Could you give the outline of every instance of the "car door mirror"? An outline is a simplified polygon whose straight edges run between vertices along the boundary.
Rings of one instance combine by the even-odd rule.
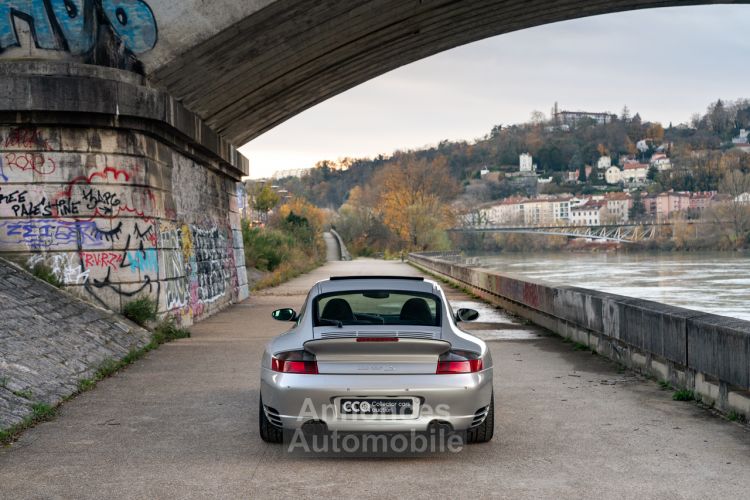
[[[479,316],[479,313],[475,310],[466,308],[462,308],[457,311],[456,316],[457,321],[467,322],[476,320]]]
[[[280,321],[293,321],[297,319],[297,313],[293,309],[289,308],[281,308],[283,309],[278,309],[272,312],[273,319]]]

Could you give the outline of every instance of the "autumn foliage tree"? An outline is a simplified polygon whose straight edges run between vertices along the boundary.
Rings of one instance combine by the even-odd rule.
[[[405,251],[444,249],[450,245],[445,231],[454,224],[455,220],[450,204],[460,191],[459,185],[450,174],[447,160],[439,155],[431,159],[420,158],[410,153],[400,153],[375,174],[368,186],[356,187],[350,191],[348,200],[340,210],[337,224],[345,238],[362,251],[367,247],[383,251]]]

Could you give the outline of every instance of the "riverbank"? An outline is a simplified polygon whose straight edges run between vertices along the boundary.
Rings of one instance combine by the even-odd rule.
[[[486,300],[574,342],[582,348],[611,359],[627,367],[660,381],[664,385],[678,388],[674,399],[687,400],[696,399],[727,414],[730,418],[747,420],[750,414],[750,322],[646,300],[567,285],[558,286],[505,272],[500,272],[459,264],[442,256],[427,254],[409,254],[409,261],[419,269],[432,273]]]
[[[490,270],[518,275],[534,280],[541,280],[554,285],[578,286],[630,297],[646,299],[667,304],[746,320],[750,320],[750,254],[734,252],[702,252],[680,253],[658,252],[624,253],[576,253],[558,252],[512,253],[505,252],[492,254],[469,254],[451,257],[453,261],[460,264],[467,263]]]

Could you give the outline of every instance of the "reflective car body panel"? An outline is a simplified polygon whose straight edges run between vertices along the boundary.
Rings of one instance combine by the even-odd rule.
[[[267,344],[262,360],[261,395],[267,418],[276,425],[289,429],[299,428],[308,421],[324,421],[329,429],[350,431],[367,430],[399,431],[424,430],[434,421],[449,423],[455,430],[465,430],[481,422],[481,415],[485,415],[492,396],[492,360],[485,342],[459,329],[454,314],[440,286],[434,281],[392,277],[325,280],[313,286],[292,328]],[[315,355],[317,373],[285,373],[272,369],[273,357],[300,350]],[[436,373],[441,356],[454,351],[469,353],[481,361],[479,370],[469,373]],[[320,309],[334,301],[350,299],[352,311],[338,312],[354,319],[328,319]],[[360,408],[391,410],[404,407],[408,412],[401,414],[364,414]],[[390,310],[399,305],[401,313]]]

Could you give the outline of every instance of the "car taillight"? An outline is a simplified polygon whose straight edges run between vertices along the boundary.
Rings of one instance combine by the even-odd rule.
[[[469,351],[451,350],[441,355],[438,360],[436,374],[444,374],[473,373],[483,370],[483,362],[480,355]]]
[[[284,373],[307,374],[318,374],[317,362],[313,354],[303,350],[298,351],[290,351],[280,353],[272,357],[271,368],[274,371]]]

